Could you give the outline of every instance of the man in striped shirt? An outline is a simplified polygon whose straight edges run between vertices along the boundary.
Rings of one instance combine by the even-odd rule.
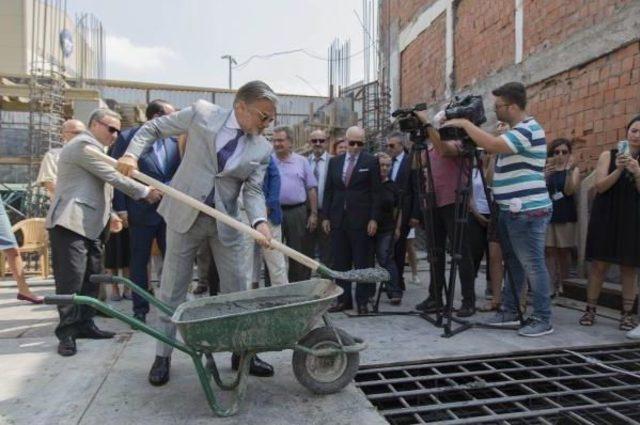
[[[466,119],[451,119],[444,125],[462,127],[476,144],[490,153],[498,153],[493,183],[493,192],[499,208],[499,227],[501,242],[509,280],[503,290],[503,307],[486,323],[497,327],[517,324],[517,301],[527,279],[533,294],[533,313],[519,330],[519,335],[534,337],[552,333],[550,298],[550,281],[544,257],[544,246],[546,230],[552,212],[552,204],[547,191],[543,171],[546,159],[546,142],[544,130],[526,111],[526,89],[522,83],[510,82],[492,91],[495,98],[495,112],[498,120],[510,124],[511,130],[497,137],[485,132]]]

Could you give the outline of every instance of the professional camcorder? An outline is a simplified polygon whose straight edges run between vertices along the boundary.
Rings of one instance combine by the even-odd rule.
[[[392,117],[396,117],[401,131],[410,133],[410,140],[414,141],[414,146],[416,150],[421,150],[426,149],[426,138],[427,140],[426,128],[414,113],[417,111],[422,111],[427,109],[426,103],[418,103],[413,108],[399,109],[395,110],[392,114]]]
[[[447,120],[458,118],[462,118],[467,119],[477,126],[486,122],[485,110],[483,104],[482,97],[477,95],[468,95],[461,98],[457,96],[454,97],[444,111]],[[439,133],[442,140],[468,140],[468,136],[462,128],[456,127],[443,127],[439,129]]]

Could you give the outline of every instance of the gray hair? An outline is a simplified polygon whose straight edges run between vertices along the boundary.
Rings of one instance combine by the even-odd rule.
[[[120,120],[122,120],[121,115],[114,111],[110,109],[106,108],[97,108],[91,112],[88,122],[89,128],[93,123],[94,121],[98,121],[102,120],[106,116]]]
[[[278,126],[273,129],[273,133],[280,132],[284,132],[286,135],[288,140],[292,141],[293,143],[294,137],[294,132],[292,127],[282,125],[284,126]]]
[[[278,102],[278,98],[274,91],[265,83],[256,79],[247,83],[238,89],[234,101],[234,105],[243,100],[246,103],[250,103],[262,99],[270,100],[276,106]]]
[[[387,137],[387,141],[388,141],[392,139],[396,139],[400,141],[404,146],[406,142],[406,134],[400,131],[392,131]]]

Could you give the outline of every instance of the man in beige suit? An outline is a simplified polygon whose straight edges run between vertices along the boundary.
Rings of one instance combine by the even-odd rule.
[[[275,118],[277,97],[268,85],[260,81],[252,81],[238,89],[231,112],[202,99],[178,112],[151,120],[143,125],[132,140],[126,153],[119,161],[119,170],[128,176],[137,166],[137,158],[154,140],[188,133],[183,159],[171,183],[172,187],[239,220],[238,198],[242,196],[244,209],[251,225],[265,237],[260,243],[266,247],[271,237],[262,185],[272,149],[271,144],[260,134]],[[243,257],[243,236],[236,230],[172,198],[164,197],[157,210],[167,223],[167,243],[160,288],[160,299],[174,308],[185,301],[187,289],[192,279],[194,262],[200,244],[207,240],[214,256],[220,279],[220,293],[246,290],[246,268]],[[158,341],[155,360],[149,374],[149,380],[152,385],[164,385],[169,379],[171,347]],[[255,356],[250,365],[250,373],[257,376],[273,376],[273,368]],[[162,316],[158,328],[172,338],[177,330],[168,317]],[[238,356],[234,355],[231,367],[238,368]]]
[[[105,181],[135,199],[145,198],[148,202],[158,202],[161,193],[124,177],[108,165],[85,152],[86,146],[101,151],[115,141],[120,129],[120,115],[108,109],[97,109],[90,116],[88,130],[81,133],[64,146],[59,156],[58,167],[57,189],[47,215],[46,226],[50,235],[56,294],[78,294],[97,297],[99,289],[97,285],[90,283],[88,279],[91,274],[101,273],[102,236],[111,215],[112,188]],[[59,340],[58,353],[64,357],[76,354],[76,338],[100,339],[113,337],[113,333],[98,329],[93,322],[94,310],[87,306],[63,305],[58,307],[60,322],[55,331]],[[114,213],[114,230],[120,221]]]

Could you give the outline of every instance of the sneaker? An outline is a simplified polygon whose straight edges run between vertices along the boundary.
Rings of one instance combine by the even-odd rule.
[[[484,322],[485,325],[490,326],[500,327],[507,326],[514,326],[520,324],[517,314],[513,312],[498,311]]]
[[[640,326],[638,326],[626,333],[626,337],[630,339],[640,339]]]
[[[554,329],[550,323],[532,317],[527,320],[524,326],[519,329],[517,333],[521,336],[532,337],[537,337],[553,333]]]

